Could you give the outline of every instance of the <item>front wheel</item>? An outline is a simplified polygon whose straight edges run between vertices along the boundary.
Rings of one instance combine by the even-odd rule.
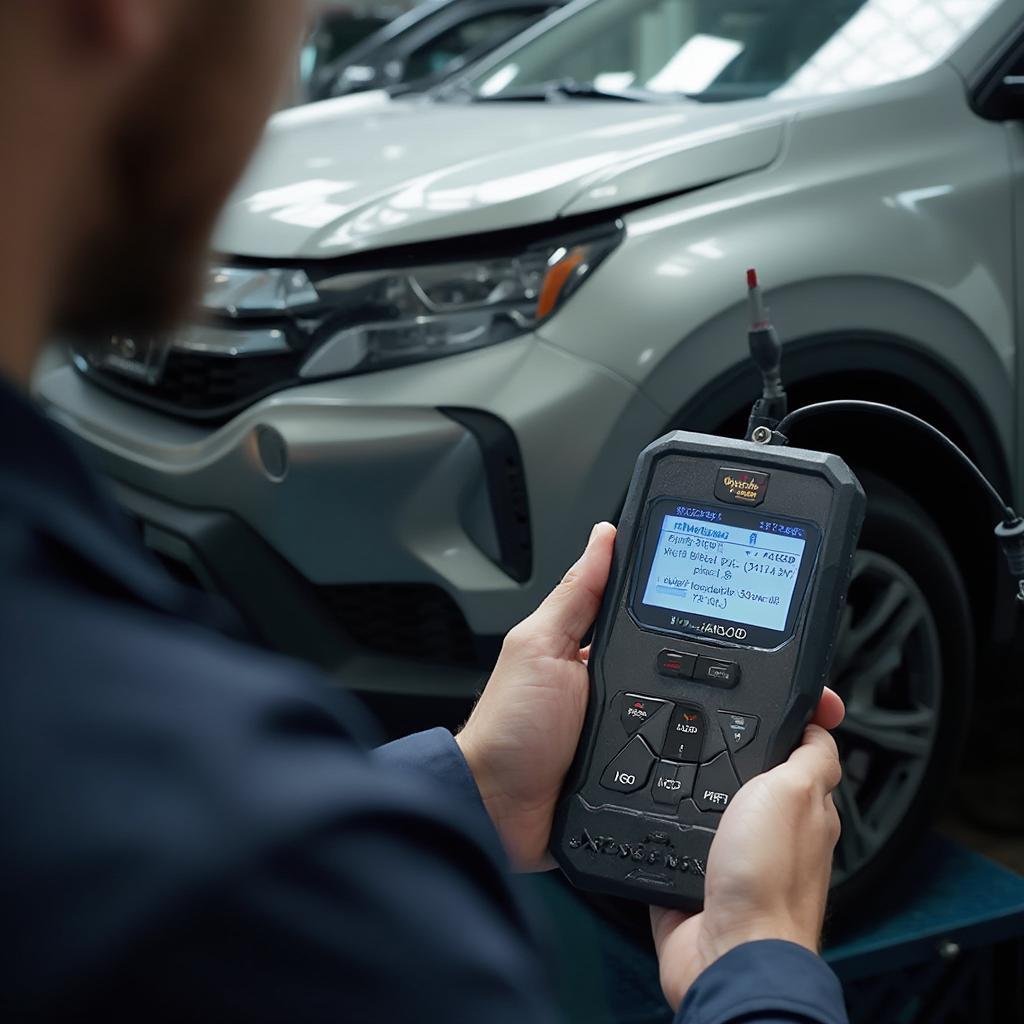
[[[844,775],[835,795],[843,826],[833,869],[833,904],[836,913],[845,917],[868,902],[880,883],[924,833],[940,800],[948,792],[968,723],[973,685],[973,631],[963,579],[940,531],[918,502],[884,479],[865,471],[858,473],[868,497],[867,514],[857,554],[832,671],[832,685],[846,701],[847,715],[837,734]]]

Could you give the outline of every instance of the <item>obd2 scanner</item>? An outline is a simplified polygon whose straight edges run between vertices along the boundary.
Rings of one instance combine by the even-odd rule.
[[[709,848],[721,816],[742,783],[788,758],[819,699],[826,679],[864,508],[864,495],[853,473],[835,456],[676,431],[653,444],[639,458],[620,523],[613,564],[590,655],[591,700],[577,758],[557,812],[552,852],[571,881],[581,887],[691,910],[700,908]]]

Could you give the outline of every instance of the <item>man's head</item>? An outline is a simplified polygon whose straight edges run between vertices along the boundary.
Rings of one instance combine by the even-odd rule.
[[[0,219],[22,233],[20,255],[0,240],[0,276],[19,258],[35,262],[36,286],[27,288],[46,309],[37,314],[36,326],[88,335],[162,329],[181,316],[192,297],[216,215],[245,164],[293,62],[305,17],[305,0],[0,0],[0,127],[6,155],[0,166]],[[23,216],[4,208],[20,204]]]

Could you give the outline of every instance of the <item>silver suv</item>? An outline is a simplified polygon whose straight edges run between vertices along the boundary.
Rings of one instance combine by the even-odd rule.
[[[397,100],[372,92],[280,114],[221,225],[205,299],[194,325],[170,338],[114,338],[96,359],[81,357],[40,377],[37,391],[52,412],[90,445],[153,548],[180,574],[229,595],[270,643],[339,671],[350,686],[396,694],[469,695],[479,686],[507,628],[534,607],[581,546],[592,521],[616,517],[637,451],[671,426],[739,434],[757,382],[745,359],[744,269],[759,267],[786,343],[786,373],[794,403],[842,396],[893,402],[932,421],[959,442],[1000,486],[1024,499],[1024,18],[1018,1],[964,0],[576,0],[428,98]],[[976,679],[993,676],[973,647],[992,657],[1011,626],[990,534],[992,513],[960,469],[897,425],[847,417],[810,423],[796,441],[842,453],[864,478],[871,502],[834,681],[848,700],[837,879],[849,893],[866,886],[923,822],[953,767]]]

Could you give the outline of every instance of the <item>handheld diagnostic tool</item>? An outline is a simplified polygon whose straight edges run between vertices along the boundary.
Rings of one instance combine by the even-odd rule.
[[[837,456],[676,431],[647,448],[639,458],[620,523],[610,579],[596,626],[589,662],[591,697],[582,740],[556,815],[552,851],[564,871],[580,887],[691,910],[701,906],[708,851],[721,816],[742,783],[788,758],[819,699],[826,679],[864,509],[864,495],[854,475]]]
[[[649,446],[639,457],[621,517],[610,578],[596,625],[589,661],[591,692],[582,738],[556,812],[551,851],[570,880],[579,887],[690,910],[701,907],[709,848],[721,817],[743,782],[785,760],[801,737],[826,681],[865,506],[864,494],[854,475],[839,457],[818,452],[676,431]],[[776,422],[771,406],[785,402],[775,373],[775,394],[760,399],[754,413]]]

